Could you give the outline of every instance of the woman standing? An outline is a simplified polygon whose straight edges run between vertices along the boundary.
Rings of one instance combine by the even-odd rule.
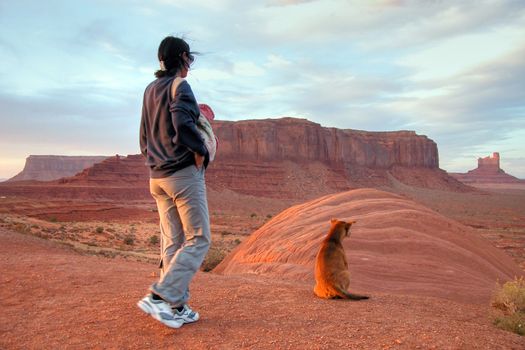
[[[180,78],[186,77],[194,58],[189,46],[183,39],[169,36],[160,43],[158,50],[158,57],[161,68],[155,74],[157,79],[148,85],[144,93],[140,134],[141,153],[146,157],[146,164],[150,169],[150,191],[156,202],[160,219],[161,245],[160,258],[161,278],[150,287],[150,293],[138,302],[138,306],[145,312],[169,327],[178,328],[185,323],[196,322],[200,315],[188,306],[190,282],[202,263],[211,242],[210,227],[204,173],[209,159],[208,152],[196,126],[196,122],[199,116],[199,108],[189,84]]]

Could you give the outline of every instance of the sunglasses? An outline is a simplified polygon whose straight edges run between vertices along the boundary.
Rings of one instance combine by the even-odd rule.
[[[190,52],[189,52],[186,51],[182,53],[178,56],[182,57],[183,54],[186,53],[187,57],[187,62],[188,66],[194,63],[195,59],[195,55]]]
[[[190,65],[191,64],[195,61],[195,57],[192,53],[188,52],[187,55]]]

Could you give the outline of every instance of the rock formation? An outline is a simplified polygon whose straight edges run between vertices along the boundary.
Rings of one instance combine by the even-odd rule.
[[[30,155],[26,160],[24,168],[21,172],[7,181],[22,181],[27,180],[48,181],[58,179],[64,177],[72,176],[85,169],[107,158],[107,156],[70,156],[48,155]]]
[[[214,120],[212,124],[219,139],[219,145],[216,160],[207,170],[207,185],[217,191],[228,190],[253,196],[289,199],[310,199],[323,195],[360,187],[388,186],[394,180],[417,186],[461,190],[463,186],[439,169],[438,152],[435,142],[412,131],[380,132],[370,132],[322,127],[318,124],[302,119],[283,118],[279,119],[253,120],[235,122]],[[139,189],[137,195],[144,193],[148,195],[148,170],[141,155],[130,155],[126,157],[118,156],[109,158],[74,176],[60,180],[59,184],[66,186],[127,188]]]
[[[99,186],[103,187],[108,186],[115,187],[133,187],[137,186],[142,187],[147,186],[148,175],[149,173],[142,155],[133,155],[123,156],[117,155],[106,159],[99,163],[95,164],[72,177],[60,179],[58,182],[61,184],[89,186]]]
[[[329,228],[331,217],[343,220],[356,219],[357,223],[352,226],[351,236],[343,241],[351,275],[350,290],[364,294],[385,293],[411,294],[440,297],[469,302],[473,298],[489,299],[497,280],[502,282],[524,274],[512,259],[477,235],[472,228],[462,225],[404,197],[373,189],[359,189],[326,196],[291,208],[282,212],[255,232],[217,266],[214,272],[225,274],[253,274],[308,283],[313,287],[315,258],[321,242]]]
[[[251,120],[234,122],[226,121],[213,121],[213,127],[219,139],[217,160],[210,169],[208,176],[210,186],[217,188],[228,188],[237,192],[259,196],[310,199],[325,194],[338,192],[358,187],[390,186],[391,182],[397,180],[410,185],[459,191],[464,191],[468,188],[439,169],[438,149],[435,142],[412,131],[372,132],[326,128],[304,119],[288,118],[280,119]]]
[[[518,184],[521,183],[525,184],[525,181],[519,179],[506,173],[505,171],[500,168],[500,155],[498,152],[494,152],[492,156],[488,156],[483,158],[478,158],[478,167],[465,173],[450,173],[451,176],[464,183],[469,184],[489,184],[487,183],[496,184],[514,183]]]
[[[357,166],[369,168],[387,169],[395,165],[409,167],[422,167],[435,169],[439,168],[438,152],[436,143],[424,136],[418,135],[412,131],[378,132],[369,132],[354,130],[344,130],[333,128],[327,128],[304,119],[288,118],[279,119],[251,120],[234,122],[226,121],[214,121],[213,126],[219,140],[219,159],[228,159],[258,161],[293,161],[302,164],[317,161],[337,167],[348,167]]]

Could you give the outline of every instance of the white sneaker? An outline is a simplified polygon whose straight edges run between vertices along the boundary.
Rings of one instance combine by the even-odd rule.
[[[175,308],[173,308],[174,318],[183,322],[184,323],[190,323],[195,322],[200,319],[198,318],[200,317],[199,313],[194,311],[190,308],[188,304],[184,304],[183,308],[180,312]]]
[[[179,316],[175,317],[174,312],[172,309],[170,304],[162,300],[154,300],[150,293],[148,295],[139,301],[138,300],[137,306],[145,313],[150,315],[157,320],[162,323],[169,327],[174,328],[178,328],[182,326],[184,322]]]

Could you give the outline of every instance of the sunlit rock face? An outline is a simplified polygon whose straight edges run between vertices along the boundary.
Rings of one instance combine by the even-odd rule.
[[[217,121],[213,122],[214,129],[220,140],[220,148],[219,159],[240,159],[272,161],[279,160],[287,160],[303,163],[314,161],[318,161],[338,167],[354,165],[371,168],[381,168],[386,169],[395,165],[409,167],[439,168],[437,145],[433,141],[412,131],[372,132],[321,127],[320,125],[304,119],[290,118],[255,120],[233,122],[223,121]]]
[[[304,119],[290,118],[280,119],[248,120],[235,122],[214,120],[213,126],[219,141],[218,151],[216,161],[210,168],[207,174],[208,183],[211,187],[219,189],[228,189],[247,194],[266,197],[311,199],[320,195],[337,192],[359,187],[386,186],[390,185],[392,176],[403,182],[418,186],[437,188],[454,189],[462,187],[439,168],[438,150],[435,142],[412,131],[372,132],[326,128]]]

